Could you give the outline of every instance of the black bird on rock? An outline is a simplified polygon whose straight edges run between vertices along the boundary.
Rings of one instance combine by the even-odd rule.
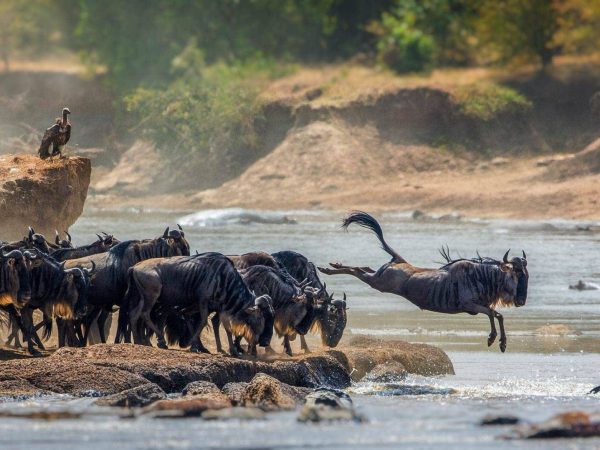
[[[62,118],[57,118],[54,125],[47,129],[44,133],[40,147],[38,151],[40,157],[42,160],[58,155],[62,158],[62,151],[67,142],[69,141],[71,132],[71,124],[68,120],[68,115],[70,114],[70,110],[65,107],[62,111]],[[50,146],[52,146],[52,151],[50,154]]]

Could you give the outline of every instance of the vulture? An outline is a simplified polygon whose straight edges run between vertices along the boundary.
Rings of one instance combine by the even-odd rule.
[[[42,160],[58,155],[62,158],[62,151],[67,142],[69,141],[71,132],[71,124],[68,120],[68,115],[70,114],[70,110],[65,107],[62,111],[62,118],[57,118],[54,125],[47,129],[44,133],[40,147],[38,151],[39,155]],[[52,146],[52,152],[50,152],[50,146]]]

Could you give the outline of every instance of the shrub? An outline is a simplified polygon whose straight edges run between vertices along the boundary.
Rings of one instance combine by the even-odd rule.
[[[463,86],[456,89],[453,94],[454,99],[457,103],[460,109],[466,116],[487,121],[495,119],[499,114],[524,112],[532,108],[532,104],[525,96],[510,88],[492,83],[478,83],[478,84]]]

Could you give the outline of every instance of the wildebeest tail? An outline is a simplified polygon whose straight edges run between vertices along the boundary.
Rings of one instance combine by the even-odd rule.
[[[166,316],[165,325],[166,339],[169,345],[178,345],[181,349],[191,345],[192,331],[187,319],[183,316],[178,314],[169,314]]]
[[[130,311],[137,306],[141,299],[140,298],[135,281],[133,277],[133,268],[129,268],[127,277],[128,279],[128,286],[120,307],[118,317],[118,325],[114,343],[119,343],[125,341],[125,336],[129,336],[131,334],[130,317]]]
[[[370,230],[376,234],[381,244],[382,249],[392,256],[392,260],[395,262],[403,263],[407,261],[403,258],[387,244],[383,236],[383,232],[380,225],[376,219],[366,212],[360,211],[353,211],[349,216],[344,219],[342,226],[345,230],[350,225],[354,223]]]

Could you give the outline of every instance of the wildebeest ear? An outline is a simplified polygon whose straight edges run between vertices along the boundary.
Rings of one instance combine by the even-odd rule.
[[[14,267],[16,263],[16,258],[9,258],[7,262],[7,263],[10,267]]]
[[[245,309],[245,312],[248,314],[252,314],[258,311],[258,306],[253,306]]]
[[[163,234],[163,238],[167,239],[169,234],[169,227],[167,227],[164,232]]]
[[[510,263],[504,263],[506,264],[501,264],[500,267],[501,271],[505,272],[509,272],[513,270],[513,265]]]

